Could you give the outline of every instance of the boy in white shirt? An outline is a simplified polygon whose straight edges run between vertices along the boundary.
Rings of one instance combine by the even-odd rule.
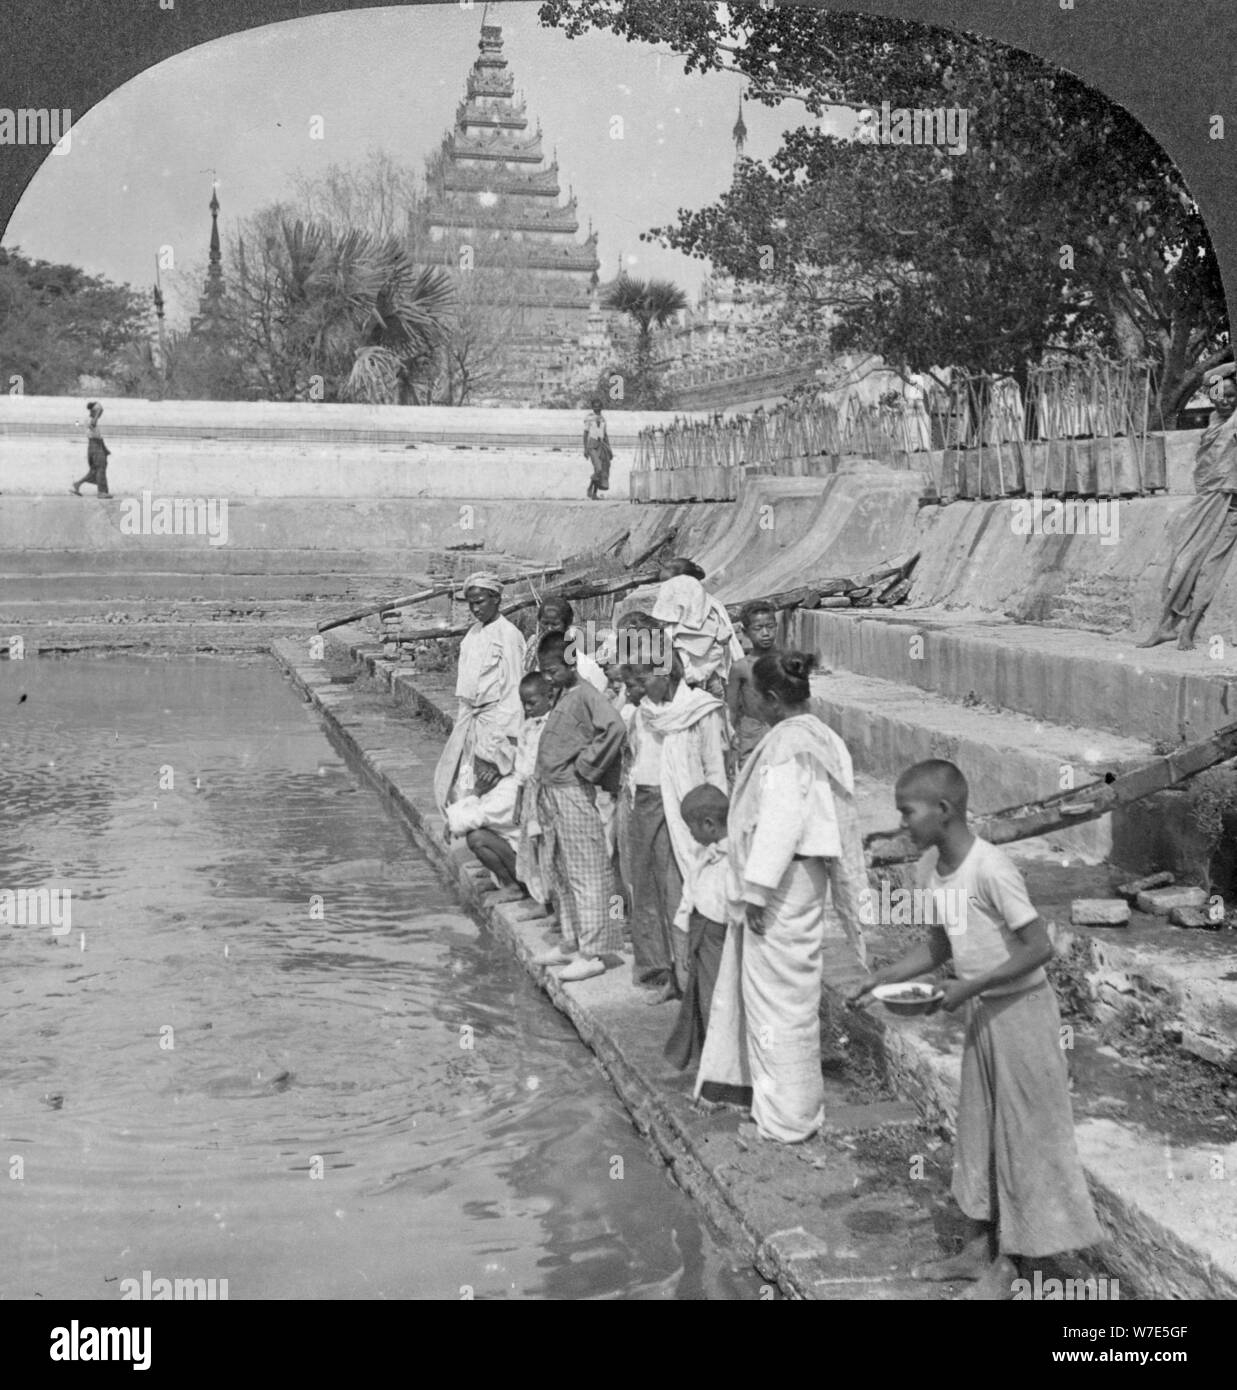
[[[515,874],[533,899],[547,905],[551,897],[548,867],[542,861],[545,844],[538,816],[538,786],[536,776],[537,757],[540,738],[554,701],[554,688],[546,677],[538,671],[524,676],[518,688],[525,717],[515,753],[514,780],[517,788],[516,819],[518,827]]]
[[[667,1059],[680,1071],[697,1066],[707,1031],[710,1008],[726,936],[728,855],[727,826],[729,797],[710,782],[694,787],[680,803],[680,813],[701,851],[686,877],[674,925],[688,932],[688,974],[678,1018],[664,1049]]]
[[[465,796],[445,807],[446,838],[464,837],[470,851],[489,872],[499,894],[497,901],[516,900],[524,895],[517,882],[516,865],[519,830],[516,801],[518,788],[513,773],[515,751],[509,738],[496,734],[482,738],[477,747],[477,761],[491,766],[498,774],[498,780],[484,793]]]
[[[1043,968],[1054,952],[1044,923],[1029,900],[1021,874],[1004,852],[974,835],[967,824],[968,782],[954,763],[932,759],[904,771],[896,786],[896,806],[916,847],[926,851],[917,867],[916,887],[932,893],[932,937],[898,962],[879,969],[851,999],[856,1003],[878,985],[912,980],[952,960],[956,979],[948,984],[939,1006],[950,1013],[967,1003],[952,1194],[975,1226],[977,1232],[958,1255],[916,1268],[916,1278],[979,1281],[962,1298],[1000,1300],[1012,1298],[1017,1258],[1043,1257],[1093,1245],[1102,1238],[1077,1153],[1056,999]]]

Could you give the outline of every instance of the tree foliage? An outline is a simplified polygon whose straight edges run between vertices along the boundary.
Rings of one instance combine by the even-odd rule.
[[[314,395],[315,379],[321,382],[321,399],[395,403],[414,399],[417,376],[439,347],[454,308],[454,291],[444,271],[415,265],[401,239],[294,218],[277,206],[252,220],[237,241],[236,259],[228,280],[229,311],[245,359],[267,399],[294,400]]]
[[[79,378],[86,375],[114,382],[129,353],[139,348],[148,336],[150,305],[146,295],[89,274],[76,267],[27,258],[16,248],[0,249],[0,383],[6,391],[15,376],[24,392],[38,394],[70,394],[77,391]]]
[[[668,325],[675,315],[687,307],[687,297],[681,289],[668,280],[632,278],[624,272],[607,292],[602,302],[605,307],[627,315],[636,328],[635,349],[630,367],[626,375],[628,383],[622,402],[629,408],[658,409],[665,393],[660,386],[652,360],[653,331]]]
[[[962,108],[968,113],[966,153],[954,156],[939,146],[860,144],[808,123],[789,134],[769,165],[745,162],[733,187],[708,209],[679,209],[677,223],[645,234],[748,279],[774,279],[788,291],[791,317],[806,337],[837,349],[872,351],[909,372],[947,365],[1020,377],[1048,352],[1101,351],[1156,363],[1162,416],[1170,418],[1227,350],[1228,322],[1218,264],[1196,203],[1170,158],[1132,115],[1068,72],[981,36],[871,16],[829,13],[801,6],[662,4],[655,0],[548,0],[539,10],[543,21],[573,36],[600,27],[632,40],[667,45],[682,56],[686,71],[732,71],[747,78],[750,96],[770,106],[794,99],[813,117],[830,108]]]

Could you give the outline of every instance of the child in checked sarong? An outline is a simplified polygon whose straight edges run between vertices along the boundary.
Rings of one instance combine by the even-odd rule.
[[[852,998],[855,1003],[879,984],[906,982],[952,960],[956,979],[947,984],[940,1007],[948,1012],[967,1007],[952,1191],[962,1211],[975,1224],[975,1234],[958,1255],[916,1268],[915,1275],[924,1279],[977,1281],[963,1299],[1012,1299],[1017,1258],[1033,1259],[1091,1246],[1102,1238],[1076,1148],[1057,1001],[1043,968],[1054,952],[1044,923],[1030,902],[1020,872],[1004,852],[974,835],[967,825],[968,782],[954,763],[935,760],[912,765],[897,782],[895,802],[914,844],[925,853],[917,866],[916,887],[932,893],[933,919],[931,940],[874,974]]]
[[[618,765],[625,734],[623,723],[609,700],[580,680],[562,634],[550,633],[539,642],[539,668],[560,693],[541,733],[536,768],[539,819],[546,844],[563,943],[535,957],[536,964],[565,966],[559,978],[570,982],[601,974],[607,969],[606,954],[618,954],[623,944],[622,912],[611,912],[615,895],[611,856],[596,799],[602,784],[613,795],[617,790]]]

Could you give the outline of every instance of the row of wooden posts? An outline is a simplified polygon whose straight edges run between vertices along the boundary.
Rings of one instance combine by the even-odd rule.
[[[700,420],[684,419],[642,431],[631,485],[634,500],[685,500],[688,495],[722,499],[736,495],[739,470],[784,475],[829,474],[848,456],[874,458],[891,467],[928,471],[942,497],[991,498],[1041,492],[1046,495],[1117,496],[1145,495],[1166,487],[1164,440],[1148,430],[1153,383],[1149,364],[1094,360],[1029,369],[1026,399],[1013,379],[956,374],[947,401],[930,414],[926,401],[886,398],[877,403],[863,402],[853,393],[843,401],[812,400],[782,405],[773,411]]]

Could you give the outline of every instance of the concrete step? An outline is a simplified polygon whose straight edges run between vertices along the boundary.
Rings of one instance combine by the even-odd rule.
[[[813,690],[822,715],[848,745],[857,773],[886,780],[890,795],[897,776],[912,763],[931,758],[946,758],[959,764],[971,784],[971,812],[984,813],[1051,795],[1072,785],[1080,787],[1109,773],[1118,774],[1155,755],[1149,743],[1094,729],[1071,729],[1013,714],[967,708],[914,686],[845,671],[813,680]],[[1072,853],[1098,861],[1116,852],[1141,854],[1146,845],[1121,844],[1120,818],[1110,816],[1054,834],[1051,839]],[[888,824],[897,824],[891,808]]]
[[[955,701],[971,701],[1063,726],[1077,723],[1081,711],[1090,726],[1147,741],[1186,742],[1200,739],[1237,718],[1237,653],[1226,643],[1217,659],[1204,642],[1193,652],[1180,652],[1172,644],[1139,651],[1128,637],[1025,624],[989,615],[957,614],[934,608],[891,612],[822,610],[795,614],[790,640],[816,653],[826,667],[857,672],[925,690]]]

